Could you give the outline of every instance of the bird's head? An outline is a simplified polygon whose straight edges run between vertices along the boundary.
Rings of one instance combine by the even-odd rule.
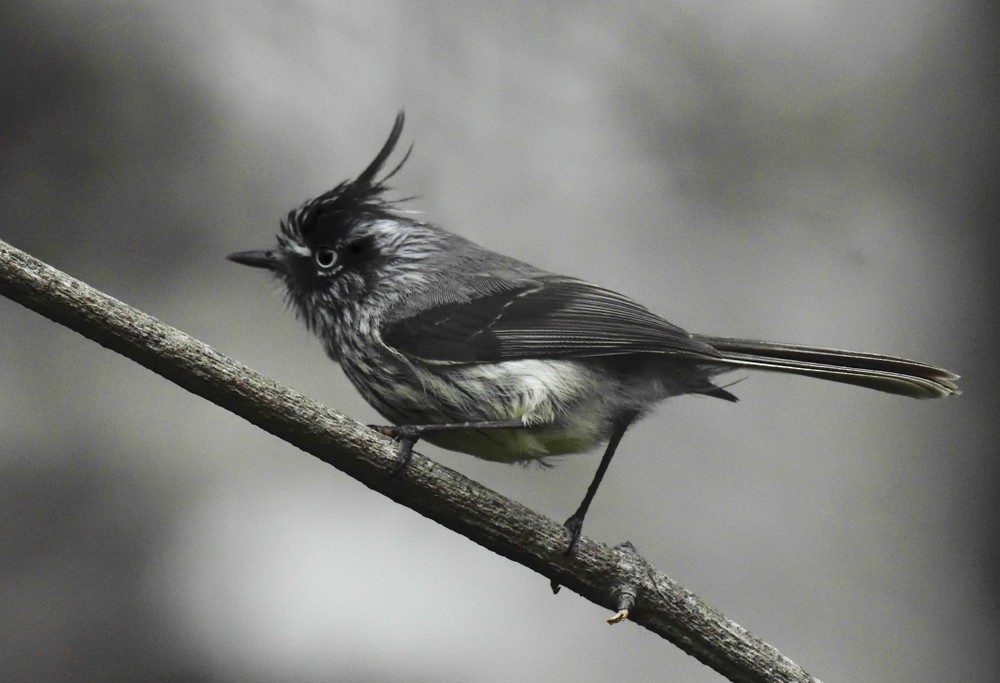
[[[388,139],[376,157],[360,175],[305,203],[291,212],[281,223],[276,247],[270,250],[237,252],[226,257],[237,263],[270,271],[284,283],[288,302],[313,330],[318,330],[338,311],[359,303],[380,285],[399,278],[416,277],[421,254],[433,249],[435,230],[401,214],[395,207],[396,202],[383,196],[390,188],[385,183],[398,172],[409,156],[409,150],[395,167],[381,178],[377,177],[398,143],[405,117],[400,111]]]

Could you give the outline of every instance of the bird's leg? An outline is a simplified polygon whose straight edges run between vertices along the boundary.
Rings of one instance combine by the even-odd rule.
[[[629,412],[618,419],[598,468],[591,483],[588,488],[584,498],[577,510],[568,518],[564,524],[570,535],[570,541],[565,553],[567,555],[571,554],[580,537],[584,519],[600,484],[616,451],[618,445],[625,432],[638,415],[634,412]]]
[[[584,498],[577,510],[565,521],[564,526],[570,534],[569,544],[564,552],[565,556],[571,555],[580,537],[584,518],[613,457],[619,443],[625,432],[639,414],[635,412],[630,412],[620,417],[610,438],[604,454],[592,481],[588,488]],[[550,585],[553,593],[559,593],[560,585],[556,579],[552,579]]]
[[[412,456],[412,450],[417,441],[426,435],[440,432],[465,431],[484,429],[497,429],[524,428],[525,424],[520,417],[504,420],[489,420],[417,425],[394,425],[386,426],[370,425],[371,428],[398,441],[400,445],[400,461],[390,474],[390,479],[398,476],[408,465]]]

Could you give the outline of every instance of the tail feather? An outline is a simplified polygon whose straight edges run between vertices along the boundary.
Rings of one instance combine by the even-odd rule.
[[[810,376],[916,398],[937,398],[960,393],[956,383],[959,376],[947,370],[920,362],[895,357],[841,350],[753,340],[698,336],[698,340],[706,342],[719,351],[725,362],[736,366]]]

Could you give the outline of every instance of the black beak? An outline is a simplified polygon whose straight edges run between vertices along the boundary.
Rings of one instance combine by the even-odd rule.
[[[267,251],[248,251],[229,254],[226,258],[231,261],[243,265],[275,271],[280,269],[282,261],[279,251],[269,250]]]

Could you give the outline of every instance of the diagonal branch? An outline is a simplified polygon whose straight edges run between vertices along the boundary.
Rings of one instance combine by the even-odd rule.
[[[368,428],[288,388],[282,386],[218,352],[203,343],[91,287],[0,241],[0,293],[11,299],[127,357],[184,388],[232,412],[353,477],[365,485],[497,553],[530,568],[596,603],[631,619],[663,637],[733,681],[817,681],[796,664],[648,564],[628,543],[613,549],[582,537],[573,555],[563,556],[566,542],[564,527],[416,453],[401,476],[389,478],[397,462],[397,445]]]

